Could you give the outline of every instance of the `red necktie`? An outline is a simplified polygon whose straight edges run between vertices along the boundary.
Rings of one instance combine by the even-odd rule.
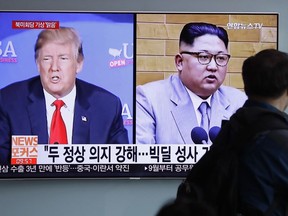
[[[67,134],[65,124],[61,115],[60,109],[64,104],[65,103],[61,100],[57,100],[52,104],[54,104],[56,108],[53,114],[50,131],[50,144],[66,144],[68,143],[67,138]]]

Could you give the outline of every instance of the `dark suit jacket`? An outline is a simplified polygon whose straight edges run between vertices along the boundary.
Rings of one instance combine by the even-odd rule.
[[[45,100],[43,90],[39,76],[33,78],[12,84],[0,90],[0,164],[9,163],[11,153],[11,135],[38,135],[38,144],[48,144],[48,134],[46,113]],[[106,144],[104,143],[115,144],[120,143],[129,144],[127,132],[123,125],[123,120],[121,115],[122,107],[120,100],[113,94],[101,88],[83,81],[76,79],[76,96],[74,114],[72,142],[76,144]],[[83,121],[81,117],[86,117],[87,121]]]

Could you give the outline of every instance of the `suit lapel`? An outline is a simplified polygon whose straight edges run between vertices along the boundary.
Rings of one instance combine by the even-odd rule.
[[[28,96],[30,103],[29,103],[27,108],[31,126],[32,134],[34,134],[38,135],[38,143],[43,144],[47,144],[48,142],[48,130],[47,125],[46,108],[44,95],[42,86],[40,82],[40,79],[33,81],[33,83],[28,87],[32,90],[29,91],[31,92],[29,96]]]
[[[211,102],[211,112],[210,127],[217,126],[221,127],[222,120],[228,120],[231,114],[227,111],[227,107],[228,108],[230,104],[228,100],[224,97],[222,96],[221,92],[217,91],[216,91],[213,96]]]
[[[82,87],[79,83],[80,82],[76,81],[76,96],[74,113],[73,128],[73,132],[72,143],[77,144],[91,143],[90,142],[90,120],[92,120],[89,110],[90,105],[88,101],[89,94],[84,94]]]
[[[195,125],[199,125],[198,124],[192,103],[188,93],[182,83],[178,76],[179,75],[174,75],[171,80],[170,97],[171,102],[176,105],[175,106],[171,111],[173,118],[184,143],[193,143],[191,137],[191,131]]]
[[[177,126],[179,132],[185,144],[186,143],[193,143],[191,137],[191,131],[195,125],[198,125],[198,122],[196,120],[196,116],[194,111],[193,110],[193,106],[191,102],[190,104],[180,105],[176,107],[171,112],[173,116],[175,122]]]
[[[172,115],[175,123],[182,138],[185,143],[193,143],[191,137],[191,131],[194,127],[198,125],[198,123],[194,109],[193,104],[189,96],[178,75],[171,76],[169,91],[170,97],[171,102],[176,105],[171,110]],[[218,89],[214,94],[211,101],[211,108],[210,127],[217,126],[221,127],[222,120],[228,120],[231,114],[227,110],[231,103],[223,96]]]

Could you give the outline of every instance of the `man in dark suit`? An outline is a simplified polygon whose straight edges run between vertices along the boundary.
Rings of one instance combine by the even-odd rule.
[[[78,144],[99,144],[109,143],[113,144],[120,143],[129,143],[128,139],[127,130],[124,128],[121,114],[122,106],[119,98],[106,90],[80,80],[76,78],[77,73],[81,71],[83,64],[84,57],[81,42],[77,33],[73,28],[62,27],[56,30],[43,30],[38,36],[35,46],[35,59],[40,76],[12,84],[0,90],[0,164],[8,164],[11,156],[11,135],[37,135],[39,144],[57,143]],[[60,109],[60,114],[65,126],[65,141],[51,141],[51,137],[54,129],[52,125],[55,111],[55,101],[60,101],[64,104]],[[55,131],[59,133],[60,130],[57,125]]]

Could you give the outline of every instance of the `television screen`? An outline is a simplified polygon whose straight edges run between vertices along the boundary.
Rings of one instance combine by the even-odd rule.
[[[224,28],[228,32],[229,42],[227,52],[231,56],[227,65],[227,73],[223,84],[243,91],[241,68],[243,61],[248,57],[263,49],[270,48],[278,49],[278,13],[165,13],[153,12],[149,13],[131,12],[66,12],[2,11],[0,15],[0,69],[2,76],[0,83],[0,163],[0,178],[73,178],[77,177],[110,178],[184,177],[193,166],[209,149],[211,143],[202,144],[202,139],[193,139],[193,127],[184,132],[188,138],[167,142],[157,137],[170,137],[190,118],[183,114],[181,121],[172,126],[167,123],[168,129],[156,129],[161,121],[153,115],[154,127],[152,137],[146,136],[149,120],[142,118],[143,112],[139,108],[138,95],[143,86],[149,89],[150,83],[168,80],[179,73],[175,57],[179,52],[179,41],[180,31],[186,23],[195,22],[211,23]],[[73,28],[81,38],[84,61],[80,64],[77,57],[75,73],[69,76],[77,78],[71,115],[65,118],[61,110],[67,129],[68,144],[49,144],[49,139],[53,112],[47,101],[51,100],[43,79],[43,71],[48,63],[52,74],[58,73],[67,60],[62,44],[58,44],[54,50],[52,45],[46,46],[46,51],[59,54],[54,62],[54,54],[44,55],[43,59],[39,58],[42,54],[38,49],[36,43],[38,36],[44,31],[52,32],[64,27]],[[78,100],[83,101],[85,94],[92,104],[86,104],[87,113],[78,113]],[[42,98],[43,110],[36,105],[35,96]],[[80,82],[92,88],[84,88],[83,94],[79,94]],[[36,82],[39,87],[36,93],[30,90]],[[61,75],[54,75],[51,82],[55,84]],[[196,136],[199,136],[199,128],[196,124]],[[86,142],[81,141],[84,135],[88,137]],[[221,127],[215,127],[214,135]],[[157,91],[152,94],[158,95],[162,93]],[[94,95],[95,85],[98,90]],[[76,124],[78,116],[80,124]],[[46,134],[43,140],[41,134]],[[69,110],[69,103],[65,108]],[[168,113],[167,120],[171,118]]]

